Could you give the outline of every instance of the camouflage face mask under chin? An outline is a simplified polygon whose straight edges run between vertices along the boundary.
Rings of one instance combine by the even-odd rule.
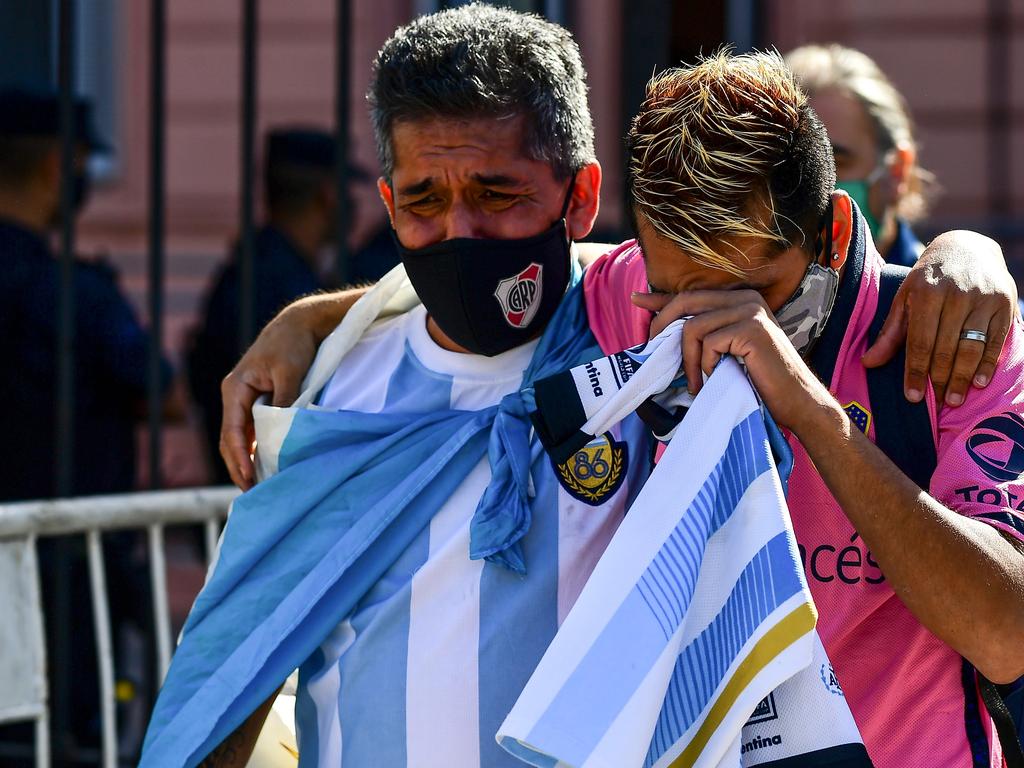
[[[776,320],[802,357],[806,357],[823,331],[837,296],[840,277],[838,271],[822,266],[816,262],[812,262],[793,296],[775,313]]]

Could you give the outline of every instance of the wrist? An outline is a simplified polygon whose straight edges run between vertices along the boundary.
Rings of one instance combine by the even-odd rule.
[[[848,416],[836,400],[822,387],[822,392],[813,398],[809,407],[803,409],[799,418],[789,425],[792,432],[810,452],[812,446],[825,444],[835,441],[844,443],[849,440],[853,426]]]

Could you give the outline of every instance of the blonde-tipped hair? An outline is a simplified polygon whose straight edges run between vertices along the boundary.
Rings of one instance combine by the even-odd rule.
[[[810,249],[835,179],[830,147],[820,122],[807,105],[807,100],[777,52],[733,55],[725,50],[698,61],[697,65],[669,70],[655,76],[648,84],[645,99],[628,132],[630,185],[635,215],[644,217],[660,236],[678,245],[690,258],[709,267],[744,275],[743,254],[735,242],[739,238],[767,243],[772,252],[794,245]]]

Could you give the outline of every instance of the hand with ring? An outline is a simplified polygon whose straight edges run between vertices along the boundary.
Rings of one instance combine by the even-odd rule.
[[[963,231],[954,231],[939,236],[930,244],[900,288],[881,332],[862,360],[867,367],[876,367],[887,362],[906,339],[906,366],[904,386],[907,399],[914,402],[922,400],[929,384],[933,387],[937,403],[955,407],[961,405],[971,387],[986,387],[991,380],[1007,333],[1018,314],[1016,288],[997,244],[985,236]]]

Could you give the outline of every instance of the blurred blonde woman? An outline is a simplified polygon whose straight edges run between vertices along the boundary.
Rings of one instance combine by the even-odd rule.
[[[785,56],[786,62],[810,98],[812,107],[823,122],[833,147],[838,187],[849,194],[864,215],[878,251],[890,263],[913,266],[924,247],[909,226],[926,215],[928,195],[934,186],[934,177],[918,165],[918,146],[911,117],[905,99],[873,60],[859,51],[836,44],[822,45],[801,46]]]

